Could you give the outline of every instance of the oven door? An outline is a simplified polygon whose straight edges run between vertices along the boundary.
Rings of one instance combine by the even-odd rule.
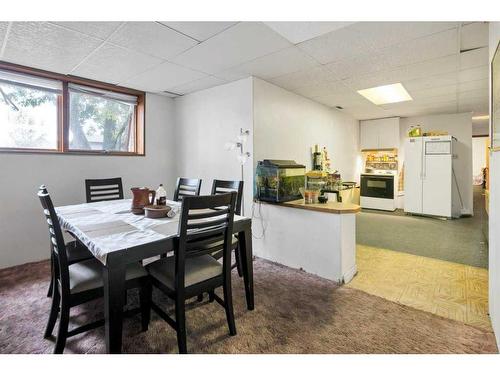
[[[394,199],[394,176],[363,175],[361,175],[361,188],[360,195],[364,197],[380,198],[387,199]]]

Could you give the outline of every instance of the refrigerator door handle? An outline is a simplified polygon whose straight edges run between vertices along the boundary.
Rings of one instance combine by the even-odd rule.
[[[422,175],[421,179],[424,180],[426,179],[426,159],[425,146],[425,142],[424,144],[424,148],[422,154],[422,171],[421,175]]]

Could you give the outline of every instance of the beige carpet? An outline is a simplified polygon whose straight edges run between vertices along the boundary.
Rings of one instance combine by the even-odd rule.
[[[234,295],[238,336],[228,337],[224,310],[217,304],[205,303],[200,307],[187,312],[188,352],[197,353],[493,353],[497,351],[493,333],[382,299],[351,288],[339,287],[333,283],[306,273],[257,259],[254,264],[255,270],[256,310],[246,311],[241,281],[234,276]],[[49,306],[49,299],[45,297],[49,271],[48,262],[44,261],[6,269],[0,271],[0,353],[48,353],[52,351],[53,341],[42,338]],[[124,328],[124,351],[147,353],[177,353],[175,332],[153,313],[153,320],[147,333],[141,333],[138,318],[126,320]],[[65,353],[104,353],[103,328],[68,339]],[[73,312],[72,322],[83,322],[102,315],[102,302],[95,302]],[[136,303],[138,297],[133,292],[130,296],[131,303]]]

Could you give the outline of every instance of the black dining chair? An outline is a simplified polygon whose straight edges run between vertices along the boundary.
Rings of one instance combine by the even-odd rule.
[[[94,179],[86,179],[85,181],[86,199],[87,203],[112,200],[124,199],[122,180],[119,176],[118,178]]]
[[[217,179],[213,181],[211,193],[213,195],[227,193],[233,191],[237,193],[236,203],[235,208],[235,215],[241,215],[242,202],[243,190],[243,181],[239,181],[217,180]],[[237,266],[238,275],[242,278],[242,268],[240,252],[237,235],[233,236],[232,246],[235,251],[235,256],[236,264],[231,267]],[[218,254],[213,255],[218,259],[223,255],[219,252]]]
[[[176,184],[176,188],[175,188],[173,200],[176,201],[180,201],[186,196],[199,196],[200,194],[202,180],[200,179],[182,178],[178,178]]]
[[[211,301],[216,301],[224,307],[229,328],[230,335],[236,335],[236,330],[233,310],[231,284],[231,243],[236,197],[236,193],[232,192],[227,194],[192,197],[184,197],[180,216],[178,245],[173,256],[161,259],[151,263],[146,267],[152,279],[152,284],[164,293],[175,302],[175,320],[152,301],[152,309],[177,331],[179,353],[187,353],[185,318],[185,301],[207,291],[211,297]],[[210,255],[215,251],[223,251],[222,264]],[[215,289],[222,286],[224,299],[215,294]]]
[[[235,215],[241,215],[241,210],[243,190],[243,181],[237,181],[219,180],[215,179],[213,181],[211,193],[213,195],[227,193],[233,191],[237,193],[235,208]]]
[[[70,265],[82,261],[93,258],[93,256],[83,244],[79,241],[75,240],[76,241],[71,241],[66,243],[66,250],[68,262]],[[54,279],[55,276],[54,271],[54,260],[51,252],[51,277],[47,294],[47,297],[51,297],[53,293]]]
[[[103,279],[103,264],[95,258],[76,263],[70,264],[67,254],[67,247],[64,242],[61,228],[49,194],[43,184],[39,190],[38,194],[48,226],[51,251],[54,260],[55,274],[51,308],[47,325],[43,336],[47,338],[51,336],[58,316],[60,313],[59,326],[54,353],[63,353],[67,338],[104,325],[104,320],[100,320],[80,326],[68,332],[68,327],[71,308],[104,296]],[[150,318],[151,286],[150,280],[146,271],[139,263],[133,263],[126,267],[126,289],[139,288],[141,309],[131,309],[126,315],[134,314],[140,311],[142,315],[141,323],[143,331],[147,330]]]

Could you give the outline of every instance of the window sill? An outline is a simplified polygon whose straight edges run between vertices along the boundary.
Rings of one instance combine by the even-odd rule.
[[[80,151],[78,150],[64,151],[45,149],[22,149],[4,148],[0,148],[0,154],[38,154],[61,155],[71,155],[94,156],[134,156],[141,157],[145,156],[145,153],[123,152],[114,152],[92,151]]]

